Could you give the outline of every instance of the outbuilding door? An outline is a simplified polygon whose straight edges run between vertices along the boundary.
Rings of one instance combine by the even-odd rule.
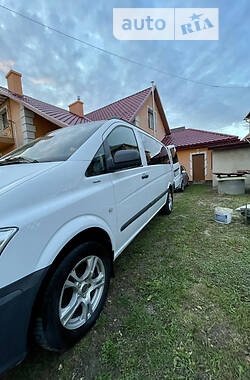
[[[192,157],[193,178],[193,181],[196,182],[204,181],[205,179],[205,158],[203,153],[201,154],[194,154]]]

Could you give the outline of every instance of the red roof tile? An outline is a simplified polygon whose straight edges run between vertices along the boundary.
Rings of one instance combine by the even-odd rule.
[[[54,123],[62,127],[70,125],[74,125],[78,124],[93,121],[85,117],[80,117],[66,110],[52,105],[33,98],[25,95],[19,95],[5,88],[0,86],[0,94],[7,97],[12,99],[22,104],[29,109],[34,112]]]
[[[80,117],[68,111],[25,95],[21,96],[8,90],[4,87],[0,87],[0,95],[8,97],[22,104],[27,108],[54,123],[62,127],[69,125],[74,125],[82,123],[100,120],[105,120],[117,117],[125,120],[129,122],[133,122],[137,114],[145,103],[152,92],[152,88],[150,87],[137,93],[117,101],[111,104],[89,113],[83,117]],[[169,134],[169,128],[168,124],[160,99],[157,89],[155,87],[155,101],[159,111],[167,134]]]
[[[226,145],[219,142],[219,143],[213,146],[213,149],[218,150],[230,149],[245,148],[250,148],[250,140],[248,143],[248,140],[246,138],[242,140],[236,139],[231,141],[226,144]]]
[[[115,102],[87,114],[86,116],[93,121],[109,119],[110,118],[115,117],[123,119],[129,122],[133,122],[136,115],[151,93],[152,89],[151,87],[144,90]]]
[[[222,144],[226,144],[235,141],[239,141],[238,137],[236,136],[225,134],[215,132],[205,131],[206,130],[187,129],[182,127],[180,128],[176,128],[173,130],[171,130],[171,134],[163,139],[163,143],[166,145],[175,145],[179,150],[202,146],[211,147],[215,145]]]

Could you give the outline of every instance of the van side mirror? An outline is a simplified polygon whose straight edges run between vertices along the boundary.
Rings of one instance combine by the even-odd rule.
[[[141,159],[140,154],[137,150],[133,150],[129,149],[131,150],[119,150],[115,152],[113,160],[114,166],[114,170],[124,169],[127,168],[139,166],[141,165]]]

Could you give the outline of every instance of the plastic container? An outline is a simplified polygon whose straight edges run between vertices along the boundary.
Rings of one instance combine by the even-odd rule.
[[[219,223],[226,224],[227,224],[231,223],[233,213],[233,209],[220,207],[215,207],[215,221]]]

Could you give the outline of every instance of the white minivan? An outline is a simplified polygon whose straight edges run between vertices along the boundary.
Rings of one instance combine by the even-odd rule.
[[[4,156],[0,160],[0,373],[21,361],[26,356],[28,336],[32,335],[41,346],[50,350],[62,352],[79,340],[94,323],[100,314],[107,296],[110,278],[113,272],[113,262],[139,232],[160,210],[166,214],[170,214],[173,206],[173,184],[174,180],[172,158],[168,150],[162,143],[140,129],[120,119],[112,119],[107,121],[98,121],[56,130],[25,145]]]

